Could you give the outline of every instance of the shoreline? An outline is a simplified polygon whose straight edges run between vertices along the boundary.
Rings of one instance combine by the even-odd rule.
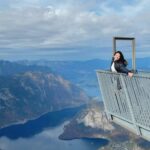
[[[40,118],[41,117],[49,113],[53,113],[66,110],[68,109],[83,108],[87,106],[87,104],[81,104],[83,105],[72,107],[68,107],[53,111],[49,111],[45,112],[40,115],[39,116],[28,119],[25,119],[21,121],[19,121],[5,125],[1,127],[0,128],[1,131],[2,129],[10,127],[10,126],[21,125],[25,124],[30,121],[33,121]]]
[[[110,139],[105,137],[97,137],[89,136],[79,137],[65,138],[61,137],[61,135],[57,138],[60,140],[65,141],[69,141],[73,140],[82,139],[95,140],[93,139],[102,140],[106,140],[110,141]]]

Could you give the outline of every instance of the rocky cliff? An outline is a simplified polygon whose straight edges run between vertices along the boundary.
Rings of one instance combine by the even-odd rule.
[[[106,117],[105,113],[104,113],[102,105],[94,102],[95,103],[91,102],[93,103],[85,109],[72,119],[69,124],[68,124],[64,127],[64,131],[59,137],[60,139],[67,140],[81,138],[100,138],[107,139],[110,141],[108,145],[103,148],[106,150],[149,150],[150,144],[149,142],[140,138],[123,128],[109,121]]]

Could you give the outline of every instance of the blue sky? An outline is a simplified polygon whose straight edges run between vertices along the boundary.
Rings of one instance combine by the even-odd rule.
[[[100,58],[98,59],[107,59],[111,57],[112,45],[112,36],[130,36],[136,38],[137,57],[145,57],[150,56],[150,0],[126,0],[128,1],[120,0],[49,0],[0,0],[0,59],[8,59],[12,60],[23,59],[38,59],[61,60],[83,60]],[[127,57],[130,57],[130,42],[122,42],[118,44],[118,49],[123,51]]]

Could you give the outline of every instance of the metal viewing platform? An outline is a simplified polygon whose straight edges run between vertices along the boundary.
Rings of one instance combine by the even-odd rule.
[[[114,122],[124,127],[142,137],[150,141],[150,73],[146,72],[141,72],[135,73],[133,77],[129,77],[125,74],[119,73],[114,73],[110,71],[98,70],[97,71],[97,75],[102,96],[106,113],[108,118]],[[133,70],[135,70],[135,46],[134,48],[134,53],[132,56],[133,61],[132,66]],[[114,38],[114,40],[118,40],[118,38]],[[123,40],[126,38],[120,38]],[[129,39],[133,41],[133,38]]]

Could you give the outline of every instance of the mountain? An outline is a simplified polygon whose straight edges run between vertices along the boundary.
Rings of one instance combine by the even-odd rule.
[[[34,64],[32,65],[27,66],[29,65],[20,64],[16,62],[12,62],[4,60],[0,60],[0,75],[5,75],[3,76],[8,75],[15,75],[13,74],[28,72],[26,71],[36,72],[38,71],[48,73],[52,73],[52,69],[51,71],[50,67],[44,66],[39,66]]]
[[[100,69],[109,68],[109,67],[110,62],[106,60],[93,59],[95,60],[81,61],[48,61],[44,60],[30,61],[17,61],[18,64],[27,66],[34,65],[48,67],[54,72],[57,74],[61,75],[64,78],[81,87],[85,91],[88,96],[95,97],[99,96],[99,88],[96,75],[96,69]]]
[[[78,87],[74,85],[68,81],[63,79],[62,77],[52,73],[34,72],[26,72],[17,74],[13,75],[10,75],[0,76],[0,119],[0,127],[6,126],[6,125],[18,122],[27,121],[25,120],[32,119],[38,117],[43,114],[52,111],[61,110],[61,109],[74,107],[79,106],[88,102],[89,99],[87,95]]]
[[[77,115],[64,127],[64,131],[59,137],[60,139],[65,140],[69,140],[81,138],[94,138],[105,139],[109,140],[109,144],[103,149],[107,150],[117,150],[121,149],[123,150],[127,149],[132,150],[149,150],[150,144],[149,142],[139,137],[138,137],[127,130],[114,123],[110,122],[107,118],[104,112],[102,103],[95,102],[93,101],[87,108],[83,110]]]
[[[93,59],[94,60],[80,61],[48,61],[44,60],[30,61],[20,61],[16,62],[16,63],[27,66],[35,65],[41,67],[41,66],[48,67],[54,72],[62,76],[66,79],[79,86],[86,92],[89,96],[98,98],[98,100],[101,100],[101,97],[99,93],[99,89],[98,82],[96,74],[96,70],[100,70],[98,69],[105,70],[109,70],[111,58],[109,60]],[[150,70],[150,58],[137,58],[136,61],[137,70]],[[129,65],[128,68],[131,69],[132,62],[131,59],[129,59],[127,60]]]

